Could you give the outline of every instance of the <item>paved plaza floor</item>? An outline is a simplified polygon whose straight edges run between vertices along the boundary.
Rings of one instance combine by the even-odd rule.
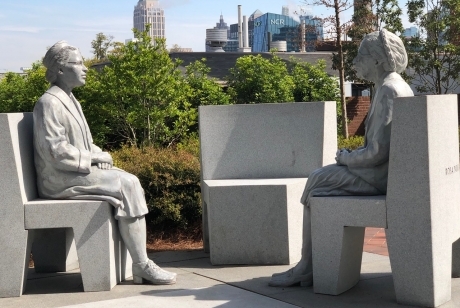
[[[364,252],[363,257],[360,282],[352,289],[338,296],[314,294],[312,287],[306,288],[302,287],[278,288],[269,287],[268,282],[272,273],[286,270],[292,266],[212,266],[208,255],[202,251],[174,251],[151,253],[150,257],[164,268],[178,273],[177,284],[169,286],[134,285],[131,278],[107,292],[83,292],[81,276],[78,270],[72,272],[53,274],[35,274],[31,268],[25,293],[22,297],[0,299],[0,308],[13,307],[61,307],[84,308],[149,307],[198,308],[217,307],[228,308],[252,307],[261,308],[316,307],[320,308],[339,307],[347,308],[394,307],[409,307],[396,304],[389,260],[386,250],[386,244],[383,229],[367,229],[364,250],[380,249],[379,254]],[[452,300],[440,307],[444,308],[460,307],[460,279],[452,279]]]

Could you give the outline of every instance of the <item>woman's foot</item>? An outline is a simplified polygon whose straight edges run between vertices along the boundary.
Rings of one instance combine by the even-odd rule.
[[[133,280],[134,284],[142,284],[144,279],[151,283],[157,285],[168,285],[176,283],[176,273],[169,272],[162,269],[151,260],[146,261],[148,262],[134,263],[132,264]]]
[[[273,274],[268,286],[277,287],[287,287],[294,286],[299,284],[304,287],[313,286],[313,276],[312,272],[305,274],[300,274],[295,272],[293,267],[291,269],[285,272],[281,273],[277,273]]]

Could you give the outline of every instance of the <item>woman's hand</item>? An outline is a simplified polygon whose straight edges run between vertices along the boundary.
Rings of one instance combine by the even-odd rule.
[[[96,163],[98,168],[101,169],[107,170],[112,168],[113,164],[113,161],[111,155],[107,152],[99,152],[97,153],[93,153],[91,159],[92,163]]]
[[[345,157],[351,150],[343,148],[344,149],[339,149],[336,154],[336,158],[335,158],[337,165],[346,165],[345,162]]]

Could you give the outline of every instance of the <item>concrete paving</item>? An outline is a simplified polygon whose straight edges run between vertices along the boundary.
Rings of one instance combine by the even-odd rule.
[[[361,281],[352,289],[338,296],[314,294],[312,288],[295,287],[287,288],[274,288],[267,285],[272,273],[287,270],[291,266],[211,266],[209,255],[201,251],[179,251],[177,252],[162,252],[149,254],[151,258],[164,268],[178,273],[177,284],[169,286],[136,285],[129,279],[107,292],[83,292],[81,276],[78,270],[65,273],[35,275],[33,268],[29,272],[27,285],[23,297],[0,299],[0,308],[16,307],[68,307],[77,308],[155,307],[194,308],[221,307],[225,308],[242,307],[286,308],[293,307],[338,307],[342,308],[397,307],[410,307],[396,304],[390,265],[388,257],[364,252],[361,273]],[[452,300],[440,307],[445,308],[460,307],[460,279],[452,279]]]

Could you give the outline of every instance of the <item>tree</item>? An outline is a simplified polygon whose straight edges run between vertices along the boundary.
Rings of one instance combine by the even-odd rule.
[[[230,96],[224,92],[223,89],[215,80],[208,77],[210,69],[206,64],[206,59],[204,58],[191,63],[186,68],[186,83],[190,86],[189,97],[190,107],[197,108],[202,105],[224,105],[230,103]]]
[[[338,110],[337,116],[337,120],[340,120],[341,116],[340,109],[340,100],[339,89],[337,79],[328,75],[326,71],[326,63],[324,60],[320,60],[315,64],[311,64],[307,62],[302,62],[291,57],[292,65],[290,73],[294,82],[294,88],[293,93],[295,102],[335,101],[336,101]],[[338,133],[342,127],[338,124]]]
[[[318,6],[322,6],[333,9],[334,14],[323,19],[323,23],[325,27],[330,27],[330,35],[334,38],[336,43],[337,53],[334,57],[334,64],[339,73],[339,88],[342,119],[342,133],[345,138],[348,138],[347,114],[346,109],[346,101],[344,89],[345,79],[344,57],[344,53],[342,41],[343,34],[346,33],[350,23],[343,23],[339,15],[353,6],[352,0],[311,0],[305,0],[305,3]]]
[[[122,47],[124,46],[124,43],[120,42],[113,42],[112,45],[112,49],[107,52],[108,54],[118,56],[116,55],[120,55],[122,51]]]
[[[235,67],[230,69],[230,73],[227,78],[228,82],[228,92],[236,104],[290,102],[294,101],[293,93],[294,83],[291,76],[288,73],[287,66],[280,58],[273,54],[271,58],[267,59],[258,54],[239,57],[236,62]]]
[[[104,67],[101,73],[88,74],[87,83],[80,99],[85,109],[96,103],[98,110],[99,118],[94,120],[99,122],[97,126],[103,129],[108,127],[117,143],[127,143],[134,146],[153,145],[171,145],[187,134],[190,126],[196,122],[197,113],[195,109],[191,108],[187,98],[189,87],[185,82],[178,69],[180,62],[171,60],[167,51],[164,39],[157,39],[153,45],[147,29],[142,33],[134,29],[135,40],[120,47],[119,53],[107,55],[111,64]]]
[[[113,41],[113,36],[111,35],[106,35],[101,32],[97,34],[96,33],[96,37],[91,43],[92,51],[94,55],[96,60],[100,62],[106,59],[109,48],[113,46],[112,39]]]
[[[460,42],[459,38],[460,22],[460,1],[456,0],[409,0],[407,4],[408,10],[409,21],[416,24],[420,31],[420,36],[413,38],[407,41],[406,48],[408,52],[409,60],[409,66],[412,72],[411,77],[413,78],[412,82],[416,84],[415,88],[422,93],[444,94],[453,92],[458,86],[457,79],[460,73]]]
[[[208,77],[210,69],[206,64],[206,59],[204,58],[191,63],[186,68],[185,79],[190,89],[188,95],[188,100],[191,104],[191,108],[198,110],[198,107],[204,105],[225,105],[230,103],[230,97],[216,81]],[[189,128],[192,133],[198,132],[198,122]]]
[[[25,74],[19,74],[11,72],[7,73],[4,78],[0,80],[0,113],[19,112],[32,112],[35,103],[42,94],[48,89],[49,85],[45,78],[45,73],[46,71],[43,65],[39,62],[32,63],[32,68]]]
[[[365,84],[371,87],[372,85],[368,81],[358,78],[352,64],[353,60],[356,56],[361,42],[366,34],[385,28],[387,30],[394,33],[398,33],[402,34],[404,30],[401,18],[402,12],[397,0],[360,0],[359,5],[355,5],[354,13],[352,18],[352,22],[347,34],[351,39],[351,41],[347,41],[344,47],[345,56],[344,60],[345,76],[346,80],[351,80]]]
[[[337,81],[326,73],[326,63],[324,60],[320,60],[314,65],[307,62],[301,62],[292,58],[291,60],[294,64],[291,70],[291,75],[294,82],[294,86],[293,95],[296,102],[332,101],[340,102],[339,90]]]
[[[11,72],[7,72],[4,77],[0,81],[0,112],[5,113],[17,111],[17,112],[22,111],[26,101],[27,101],[25,88],[26,88],[25,82],[25,78],[19,74]]]
[[[177,44],[175,44],[170,48],[169,52],[171,53],[176,52],[180,52],[181,50],[181,46]]]

